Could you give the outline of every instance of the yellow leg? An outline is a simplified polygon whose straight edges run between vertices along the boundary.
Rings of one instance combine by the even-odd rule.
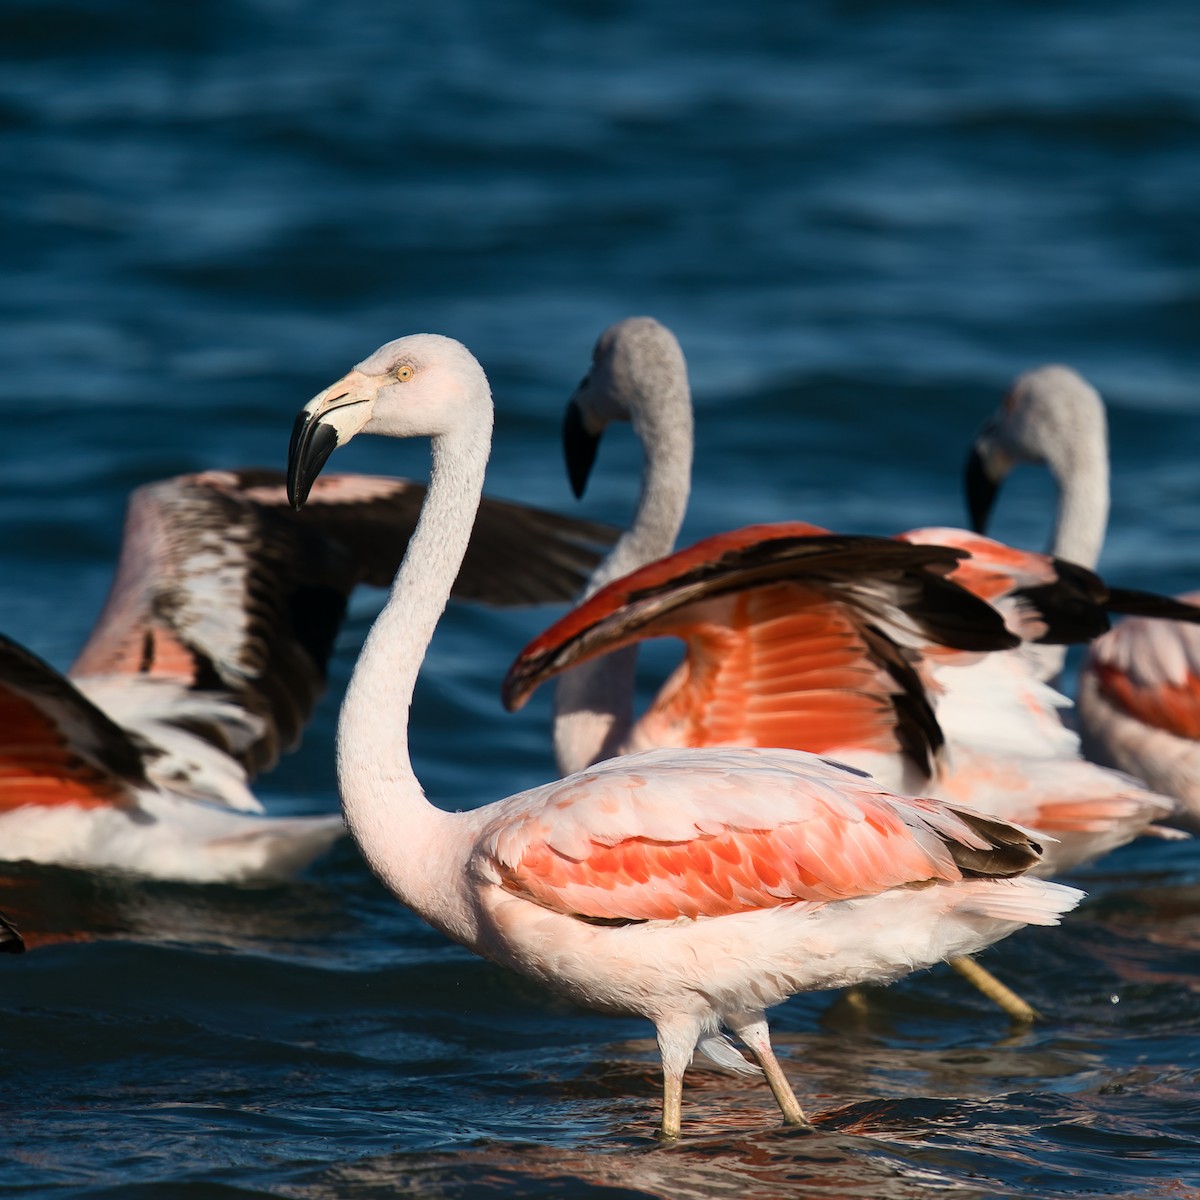
[[[1015,1022],[1032,1023],[1041,1016],[1032,1006],[975,961],[966,957],[953,957],[947,960],[950,966],[1009,1015]]]
[[[662,1141],[674,1141],[679,1138],[681,1129],[682,1075],[675,1075],[664,1068],[662,1120],[659,1136]]]
[[[769,1045],[763,1050],[750,1049],[752,1054],[763,1070],[774,1097],[782,1112],[784,1124],[808,1128],[812,1128],[797,1099],[772,1050]]]
[[[806,1117],[771,1047],[768,1030],[765,1020],[760,1018],[741,1023],[734,1029],[763,1071],[775,1099],[782,1113],[785,1124],[811,1129],[812,1125]]]

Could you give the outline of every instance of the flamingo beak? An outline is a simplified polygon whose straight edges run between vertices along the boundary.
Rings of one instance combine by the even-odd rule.
[[[565,411],[562,431],[563,449],[569,480],[576,499],[582,498],[596,457],[600,436],[588,430],[583,409],[579,402],[580,393],[587,387],[589,381],[585,379],[570,400]]]
[[[990,425],[982,430],[973,444],[966,463],[964,480],[968,510],[973,530],[981,534],[985,533],[990,515],[1001,484],[1013,466],[1013,459],[999,444]]]
[[[296,417],[289,447],[287,482],[288,500],[296,512],[303,506],[321,470],[335,448],[346,443],[368,423],[377,385],[357,371],[353,371],[314,397]]]
[[[986,461],[977,448],[972,448],[968,458],[965,470],[965,486],[967,503],[972,529],[977,533],[985,533],[989,516],[999,489],[998,484],[987,474]]]

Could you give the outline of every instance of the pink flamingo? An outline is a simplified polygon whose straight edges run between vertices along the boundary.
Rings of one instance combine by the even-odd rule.
[[[386,344],[313,399],[297,418],[289,458],[289,492],[300,505],[330,452],[360,432],[432,439],[432,474],[422,514],[388,599],[363,646],[343,703],[337,734],[339,785],[346,822],[373,870],[401,901],[446,936],[591,1008],[646,1017],[656,1025],[664,1075],[661,1135],[679,1136],[683,1073],[697,1047],[724,1067],[764,1073],[787,1123],[801,1124],[805,1117],[771,1049],[764,1009],[801,990],[893,978],[952,954],[970,953],[1026,923],[1053,923],[1078,900],[1078,891],[1017,877],[1038,859],[1034,844],[1019,830],[955,806],[889,795],[864,776],[805,753],[748,749],[658,750],[619,758],[472,811],[448,813],[429,804],[409,762],[407,719],[417,673],[463,557],[483,482],[492,422],[491,392],[480,365],[460,343],[435,335],[415,335]],[[720,1033],[722,1026],[740,1038],[757,1065],[752,1066]]]
[[[303,516],[291,512],[279,472],[247,470],[188,475],[141,487],[130,498],[121,554],[108,600],[88,641],[66,676],[7,638],[0,638],[0,856],[8,860],[112,868],[167,879],[244,882],[283,878],[300,869],[344,832],[340,817],[267,817],[248,784],[297,743],[325,681],[326,665],[349,594],[358,583],[388,583],[420,509],[424,486],[397,479],[334,476],[324,481]],[[456,591],[458,596],[506,604],[567,598],[597,559],[595,543],[609,540],[605,528],[489,499]]]
[[[1078,676],[1077,707],[1083,751],[1093,761],[1123,770],[1182,802],[1181,816],[1193,824],[1200,820],[1200,630],[1182,621],[1132,617],[1090,643]],[[985,424],[972,447],[967,470],[968,501],[976,528],[984,528],[1002,481],[1013,468],[1023,462],[1047,465],[1060,491],[1051,546],[1054,553],[1090,567],[1096,563],[1105,537],[1110,498],[1107,421],[1101,396],[1068,367],[1044,367],[1019,378],[1006,400]],[[1144,608],[1158,617],[1173,615],[1170,605],[1148,603]],[[1177,598],[1183,603],[1200,604],[1200,591]],[[1061,667],[1061,656],[1048,665]]]

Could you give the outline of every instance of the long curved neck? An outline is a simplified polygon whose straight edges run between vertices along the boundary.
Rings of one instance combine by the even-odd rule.
[[[681,396],[669,409],[676,417],[645,430],[636,427],[643,444],[644,459],[641,485],[634,521],[590,579],[585,592],[585,598],[612,581],[673,551],[684,518],[690,491],[693,450],[693,427],[690,394],[684,381]],[[554,743],[556,760],[560,770],[567,774],[619,753],[632,728],[637,646],[621,650],[571,669],[557,681],[555,692]]]
[[[481,494],[490,443],[490,421],[473,425],[433,439],[431,480],[418,522],[384,608],[372,626],[356,664],[340,712],[337,735],[337,772],[345,821],[373,871],[408,905],[436,926],[470,944],[473,939],[468,916],[453,909],[455,901],[444,884],[455,840],[438,834],[454,817],[429,804],[411,765],[408,744],[409,713],[417,675],[465,553]]]
[[[1109,468],[1107,438],[1102,433],[1099,446],[1087,446],[1074,455],[1068,467],[1061,469],[1051,467],[1059,486],[1059,499],[1052,541],[1052,553],[1056,556],[1092,569],[1099,559],[1106,531],[1110,500]]]

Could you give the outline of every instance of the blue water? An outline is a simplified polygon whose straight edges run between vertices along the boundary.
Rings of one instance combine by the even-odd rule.
[[[1200,584],[1200,237],[1200,16],[1191,0],[1080,5],[674,0],[443,0],[438,5],[262,0],[10,0],[0,10],[0,390],[0,629],[65,666],[88,632],[108,585],[127,491],[150,479],[218,465],[282,464],[293,414],[307,398],[382,341],[420,329],[461,337],[488,368],[500,410],[491,492],[618,522],[628,515],[639,459],[628,430],[609,436],[586,505],[570,500],[556,449],[559,414],[602,326],[629,313],[653,313],[680,335],[699,407],[696,483],[685,536],[788,516],[865,532],[963,520],[958,473],[968,437],[1016,372],[1048,359],[1069,362],[1096,382],[1111,407],[1115,496],[1103,570],[1121,583],[1175,591]],[[1128,848],[1082,876],[1093,897],[1064,927],[1015,937],[986,956],[1048,1019],[1018,1034],[946,971],[927,972],[874,997],[864,1019],[820,996],[798,997],[774,1013],[780,1051],[819,1129],[808,1137],[778,1129],[763,1087],[699,1068],[689,1078],[683,1144],[663,1151],[651,1139],[658,1089],[648,1026],[581,1013],[443,941],[395,904],[345,845],[292,886],[250,891],[157,884],[12,865],[0,877],[0,907],[32,907],[58,943],[0,965],[0,1105],[5,1113],[0,1196],[117,1198],[356,1197],[1200,1196],[1200,847],[1157,843]],[[554,614],[457,610],[438,633],[415,703],[413,746],[427,790],[446,806],[470,806],[550,777],[546,696],[516,717],[501,712],[496,686],[511,655]],[[379,597],[360,596],[340,643],[330,691],[302,749],[259,784],[272,811],[334,811],[331,741],[337,696]],[[1030,472],[1005,492],[996,533],[1025,545],[1046,539],[1050,487]],[[423,474],[425,449],[356,441],[336,468]]]

